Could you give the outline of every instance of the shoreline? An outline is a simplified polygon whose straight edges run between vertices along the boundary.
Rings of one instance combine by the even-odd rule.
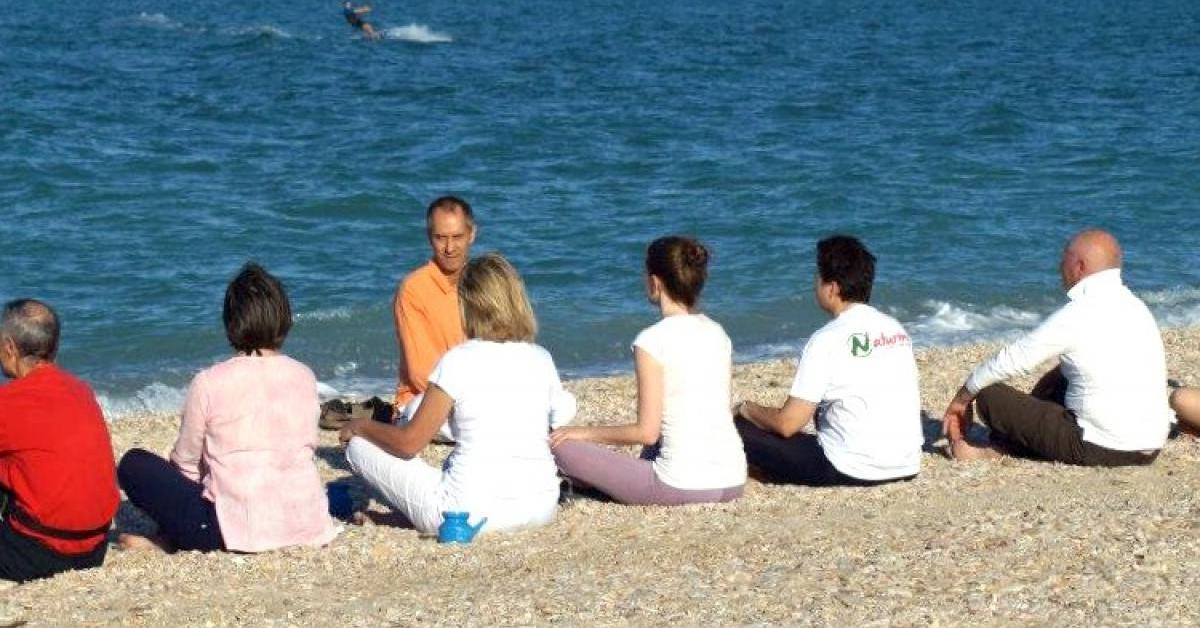
[[[951,350],[960,346],[995,345],[1026,333],[1062,302],[1053,302],[1045,313],[1036,308],[1024,310],[1001,306],[976,310],[961,304],[942,302],[931,314],[901,322],[913,338],[915,351]],[[170,377],[144,376],[138,384],[123,383],[116,388],[106,387],[103,379],[93,382],[107,417],[111,420],[173,414],[182,406],[190,379],[201,369],[217,363],[229,356],[227,348],[220,348],[216,353],[193,360],[187,369],[174,365]],[[357,360],[343,361],[332,367],[327,363],[329,356],[306,355],[303,351],[297,358],[321,374],[318,378],[323,399],[339,398],[361,400],[376,396],[386,399],[395,384],[395,362],[385,372],[360,372]],[[538,342],[555,356],[560,375],[565,381],[602,379],[632,375],[633,359],[626,346],[618,341],[616,355],[577,364],[560,362],[553,342],[543,335]],[[735,344],[734,364],[741,366],[796,358],[810,335],[829,319],[822,314],[822,318],[796,336]],[[1183,313],[1169,314],[1156,310],[1155,315],[1164,334],[1200,327],[1200,309],[1185,309]],[[387,352],[395,360],[394,339],[388,338]],[[636,327],[624,335],[631,341],[638,331]],[[647,310],[644,323],[650,324],[655,319]],[[73,371],[88,380],[88,369]],[[901,313],[885,309],[885,313],[899,317]],[[1190,304],[1191,293],[1179,298]],[[965,324],[967,329],[957,331],[956,324]],[[1008,321],[994,328],[991,322]],[[1159,301],[1171,302],[1160,294]],[[213,346],[226,347],[218,342]]]
[[[883,487],[819,489],[748,482],[745,497],[731,503],[670,508],[635,507],[585,500],[570,501],[548,527],[485,536],[468,546],[444,547],[409,530],[382,525],[350,526],[326,548],[296,548],[256,555],[182,553],[170,556],[111,549],[104,567],[19,586],[0,584],[0,624],[263,624],[570,623],[702,623],[941,624],[1082,623],[1192,623],[1200,620],[1200,610],[1188,601],[1200,582],[1200,504],[1192,489],[1200,480],[1200,441],[1183,435],[1169,442],[1158,462],[1147,468],[1089,469],[1010,459],[960,465],[926,452],[917,480]],[[971,368],[998,348],[994,343],[917,350],[923,407],[929,416],[938,417]],[[577,423],[613,423],[633,418],[635,392],[632,374],[566,381],[579,400]],[[735,365],[733,396],[777,404],[785,396],[795,367],[788,358]],[[109,423],[117,456],[135,445],[165,454],[175,439],[178,415],[125,417]],[[1200,327],[1163,331],[1170,377],[1200,385]],[[334,432],[321,432],[318,466],[325,481],[348,476]],[[125,503],[118,515],[118,528],[147,531],[142,516]],[[450,449],[432,445],[422,456],[437,463]],[[368,509],[385,514],[389,508],[372,500]],[[357,488],[352,491],[361,508],[368,496]],[[1028,389],[1035,375],[1014,383]]]

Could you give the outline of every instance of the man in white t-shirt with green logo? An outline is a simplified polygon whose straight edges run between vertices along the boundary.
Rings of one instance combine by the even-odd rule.
[[[868,305],[874,278],[875,258],[857,238],[836,234],[817,243],[816,302],[834,319],[813,334],[804,347],[788,399],[780,409],[743,400],[736,408],[736,423],[744,444],[748,464],[763,480],[816,486],[867,486],[914,478],[919,471],[923,437],[921,427],[918,373],[909,336],[896,320]],[[803,430],[815,418],[815,435]]]

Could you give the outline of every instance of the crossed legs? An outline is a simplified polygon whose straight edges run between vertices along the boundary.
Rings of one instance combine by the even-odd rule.
[[[1007,385],[998,383],[981,390],[975,401],[980,418],[991,430],[992,445],[985,447],[972,445],[963,440],[951,444],[953,456],[957,459],[971,460],[1008,454],[1021,457],[1088,466],[1117,466],[1150,464],[1158,453],[1111,450],[1083,440],[1083,431],[1072,412],[1062,404],[1067,382],[1057,368],[1044,375],[1029,395]]]

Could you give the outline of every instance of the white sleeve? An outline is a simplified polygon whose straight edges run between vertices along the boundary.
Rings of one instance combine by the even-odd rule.
[[[652,326],[641,331],[635,338],[632,344],[633,349],[641,348],[658,362],[663,363],[663,338],[658,327]]]
[[[814,403],[818,403],[822,401],[828,388],[831,366],[820,335],[814,335],[806,344],[802,351],[794,380],[788,396]]]
[[[429,376],[428,381],[435,384],[455,400],[459,399],[461,384],[464,378],[469,379],[462,371],[461,365],[462,360],[458,359],[458,353],[452,348],[439,359]]]
[[[552,392],[551,402],[550,427],[553,429],[569,424],[575,417],[577,413],[577,399],[573,394],[560,386],[556,391]]]
[[[550,411],[549,420],[550,428],[554,429],[569,424],[577,414],[577,401],[575,396],[564,388],[558,375],[557,370],[552,358],[547,351],[546,355],[547,371],[547,377],[550,384]]]
[[[1078,308],[1068,304],[1050,316],[1031,332],[1013,343],[1004,347],[991,358],[977,367],[967,379],[966,387],[971,394],[976,394],[987,386],[1029,373],[1041,363],[1068,351],[1074,343],[1074,332],[1080,326],[1075,323]]]

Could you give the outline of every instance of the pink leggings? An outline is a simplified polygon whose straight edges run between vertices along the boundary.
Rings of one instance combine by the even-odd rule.
[[[728,502],[743,495],[743,485],[719,489],[686,490],[673,487],[661,481],[655,472],[651,460],[631,457],[594,443],[575,441],[566,441],[554,449],[553,453],[561,471],[572,480],[592,487],[608,495],[616,501],[624,504],[641,505],[678,505],[698,503]]]

